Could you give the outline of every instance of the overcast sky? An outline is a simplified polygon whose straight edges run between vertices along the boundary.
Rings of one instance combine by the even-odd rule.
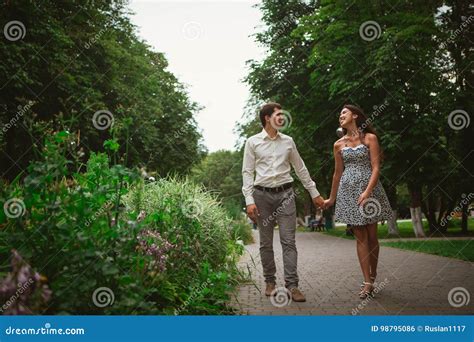
[[[187,85],[191,99],[205,107],[195,118],[203,135],[204,143],[211,152],[221,149],[233,149],[237,137],[232,132],[236,122],[241,120],[243,109],[249,97],[248,86],[241,82],[247,72],[245,62],[250,59],[263,59],[263,49],[257,45],[251,35],[261,28],[260,13],[253,5],[260,1],[229,0],[203,1],[196,0],[190,1],[135,1],[131,0],[130,7],[134,13],[132,20],[138,27],[140,37],[146,40],[156,50],[164,53],[169,63],[169,70],[175,74],[181,82]]]

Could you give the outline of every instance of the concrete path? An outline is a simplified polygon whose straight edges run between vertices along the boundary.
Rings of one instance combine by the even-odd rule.
[[[474,263],[416,252],[381,246],[379,263],[377,295],[369,300],[360,300],[357,295],[362,277],[355,250],[355,241],[331,236],[315,232],[297,232],[297,246],[299,255],[298,266],[300,281],[300,288],[305,294],[308,300],[304,303],[287,302],[284,295],[272,301],[264,295],[264,282],[259,255],[258,234],[254,231],[255,244],[246,245],[246,251],[240,262],[242,271],[251,273],[251,282],[241,285],[231,303],[242,315],[349,315],[353,314],[370,315],[407,315],[474,314]],[[275,231],[274,245],[277,268],[277,288],[284,285],[281,249],[278,232]],[[474,242],[469,244],[467,248],[474,248]]]

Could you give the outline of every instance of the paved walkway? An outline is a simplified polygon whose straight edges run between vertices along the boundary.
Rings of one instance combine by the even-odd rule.
[[[231,304],[243,315],[349,315],[353,314],[370,315],[407,315],[474,314],[474,263],[421,253],[381,246],[377,281],[380,292],[373,299],[361,301],[357,295],[362,277],[355,250],[355,241],[326,235],[321,233],[302,232],[297,234],[298,262],[300,281],[300,287],[308,299],[305,303],[291,302],[283,306],[275,306],[264,294],[264,284],[258,246],[258,235],[254,231],[255,243],[246,246],[246,251],[240,262],[241,269],[245,272],[250,270],[252,280],[240,286]],[[283,266],[278,232],[276,230],[274,243],[277,272],[277,287],[283,286]],[[458,287],[465,288],[459,291],[455,290],[452,302],[454,306],[470,297],[468,304],[460,307],[453,307],[448,300],[448,295],[452,289]],[[276,302],[276,305],[281,305],[286,303]]]

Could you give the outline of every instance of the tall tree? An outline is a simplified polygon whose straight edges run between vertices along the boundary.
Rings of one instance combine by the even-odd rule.
[[[334,132],[337,127],[336,115],[345,103],[352,102],[362,107],[379,133],[384,155],[381,180],[388,192],[393,209],[396,210],[398,185],[407,184],[410,190],[413,225],[417,236],[424,236],[421,218],[424,211],[432,231],[440,230],[435,215],[441,208],[439,203],[445,195],[443,182],[448,178],[450,182],[459,182],[459,176],[450,172],[457,166],[452,157],[451,144],[446,133],[446,93],[453,89],[446,74],[443,56],[447,50],[439,46],[440,29],[436,17],[441,5],[440,1],[416,1],[393,4],[357,1],[281,2],[267,0],[261,4],[266,30],[257,36],[257,41],[268,48],[268,55],[262,62],[250,62],[251,70],[247,79],[255,96],[264,99],[280,100],[292,115],[292,124],[289,130],[294,136],[313,173],[324,174],[322,190],[327,189],[332,174],[331,147],[336,138]],[[396,231],[395,222],[391,222],[392,229]]]
[[[168,64],[164,56],[137,38],[134,27],[129,20],[126,1],[82,2],[63,2],[60,6],[54,1],[36,1],[20,0],[1,4],[0,17],[4,30],[0,47],[0,78],[2,85],[0,96],[0,123],[3,128],[0,140],[0,174],[10,180],[20,173],[34,156],[35,146],[41,144],[42,136],[56,130],[65,129],[77,132],[78,140],[85,149],[85,159],[89,152],[99,150],[106,139],[115,138],[121,145],[122,162],[128,165],[139,165],[153,169],[162,175],[172,172],[184,173],[202,157],[201,136],[192,115],[200,108],[189,100],[186,90],[167,69]]]

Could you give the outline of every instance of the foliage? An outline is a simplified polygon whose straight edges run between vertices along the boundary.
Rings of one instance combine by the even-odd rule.
[[[201,162],[193,167],[191,171],[190,178],[195,182],[203,185],[208,190],[216,193],[216,194],[231,217],[238,219],[241,215],[242,209],[245,205],[241,197],[242,177],[241,171],[242,167],[242,152],[226,151],[222,150],[208,154]]]
[[[91,153],[83,174],[76,171],[84,168],[75,158],[80,150],[74,143],[76,135],[60,132],[48,137],[39,159],[31,164],[24,182],[17,180],[1,188],[0,198],[3,204],[13,198],[23,205],[21,213],[2,211],[0,218],[0,275],[7,276],[10,250],[15,248],[35,270],[46,278],[52,295],[47,307],[39,309],[35,313],[60,314],[173,314],[188,298],[197,284],[205,284],[190,304],[178,312],[193,313],[218,313],[228,311],[225,304],[229,291],[235,283],[237,254],[242,249],[235,242],[228,224],[230,220],[211,194],[202,191],[192,183],[169,180],[143,186],[137,173],[119,164],[110,165],[109,157],[103,153]],[[109,288],[114,295],[109,306],[98,306],[94,300],[96,290],[104,287]],[[204,202],[206,207],[202,215],[181,210],[183,204],[196,199]],[[139,216],[139,204],[147,208],[146,218]],[[129,205],[133,198],[135,207]],[[147,196],[140,194],[141,188]]]
[[[168,178],[145,184],[140,184],[133,188],[123,200],[126,206],[137,213],[142,212],[144,216],[143,224],[167,240],[172,245],[176,247],[170,250],[168,257],[171,261],[168,283],[173,286],[172,291],[178,296],[182,306],[188,298],[182,295],[191,289],[200,288],[200,292],[208,293],[215,301],[214,303],[205,297],[199,306],[203,312],[218,312],[228,298],[228,294],[234,284],[232,278],[237,275],[236,263],[242,250],[241,246],[236,244],[236,238],[233,233],[230,219],[216,198],[202,187],[186,179]],[[190,306],[180,307],[179,312],[192,312]]]
[[[254,242],[253,236],[252,233],[252,224],[248,222],[248,220],[245,215],[242,212],[240,219],[237,219],[233,221],[233,225],[234,233],[237,238],[242,241],[243,244],[250,244]]]
[[[321,192],[328,197],[333,173],[332,146],[336,138],[337,116],[344,103],[355,103],[362,107],[379,134],[384,156],[381,180],[389,194],[393,207],[397,207],[396,194],[400,185],[408,186],[411,198],[410,206],[421,206],[430,223],[430,231],[443,229],[439,223],[458,203],[462,193],[472,193],[472,176],[465,171],[472,169],[472,161],[467,157],[472,150],[472,141],[467,136],[472,133],[472,124],[460,130],[451,129],[448,114],[455,110],[472,108],[472,97],[466,94],[472,91],[472,68],[465,68],[472,60],[472,50],[467,47],[473,25],[466,25],[467,4],[462,1],[421,1],[403,2],[393,6],[377,2],[351,1],[290,1],[283,3],[267,0],[259,4],[266,30],[256,35],[256,41],[267,48],[267,56],[261,61],[249,61],[250,71],[246,79],[252,90],[252,102],[272,100],[282,103],[292,116],[291,126],[287,131],[294,139]],[[238,127],[244,140],[256,124],[253,113],[249,112],[248,123]],[[363,29],[369,22],[374,39],[363,39]],[[443,213],[436,219],[436,211]]]
[[[3,39],[0,47],[2,91],[0,95],[0,124],[4,129],[0,131],[0,173],[11,181],[36,157],[34,151],[52,131],[61,130],[80,132],[77,138],[85,150],[80,160],[85,163],[90,153],[100,150],[104,141],[113,138],[121,145],[120,154],[122,163],[127,166],[143,166],[164,176],[171,172],[182,174],[188,171],[192,164],[200,160],[203,150],[193,114],[200,108],[189,100],[186,89],[167,68],[168,63],[163,54],[152,50],[149,46],[138,38],[128,16],[127,2],[122,0],[108,1],[68,1],[59,6],[55,0],[37,1],[22,0],[3,2],[0,6],[0,17],[2,24],[18,21],[24,25],[25,36],[20,40]],[[107,110],[113,118],[113,124],[107,129],[97,129],[93,124],[94,113]]]

